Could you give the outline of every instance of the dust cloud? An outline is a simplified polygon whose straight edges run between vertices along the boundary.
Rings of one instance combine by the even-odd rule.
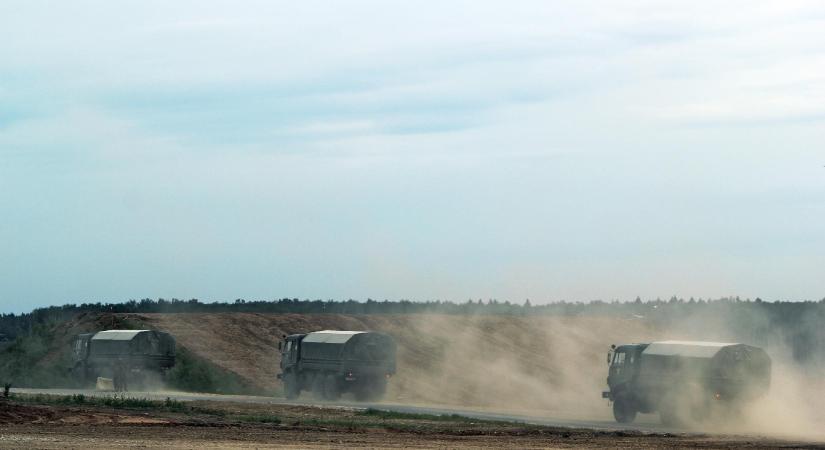
[[[664,320],[639,315],[569,316],[548,316],[409,314],[340,315],[336,314],[245,314],[241,313],[144,315],[143,319],[174,335],[181,345],[221,368],[259,383],[271,392],[281,387],[273,375],[279,371],[277,343],[281,335],[329,329],[382,331],[394,337],[398,344],[398,372],[389,383],[387,402],[452,406],[586,420],[613,420],[611,408],[600,392],[606,389],[607,364],[606,356],[609,345],[676,339],[747,343],[764,348],[773,360],[772,385],[768,395],[749,405],[742,414],[714,415],[711,420],[694,427],[701,431],[735,432],[822,438],[819,429],[825,429],[825,418],[818,407],[825,402],[825,376],[819,361],[799,361],[798,349],[789,348],[787,332],[815,331],[817,320],[793,325],[783,333],[762,316],[745,317],[703,312]],[[658,422],[658,417],[641,414],[638,420]],[[823,352],[812,346],[814,355]]]
[[[788,337],[803,335],[816,335],[819,324],[811,320],[802,320],[789,329],[772,326],[767,314],[752,310],[744,314],[710,314],[703,312],[668,323],[666,327],[660,326],[661,339],[674,339],[737,342],[763,347],[772,359],[771,386],[766,395],[747,404],[740,413],[716,415],[709,421],[691,427],[704,431],[753,433],[773,436],[818,439],[825,439],[825,414],[820,410],[825,398],[825,373],[820,361],[812,360],[800,361],[793,356],[800,354],[800,347],[791,345],[795,340]],[[814,342],[804,353],[816,355],[823,353]]]
[[[399,360],[398,375],[391,385],[387,398],[392,401],[485,408],[585,420],[613,420],[611,408],[600,394],[606,387],[607,366],[606,355],[609,345],[673,339],[754,343],[743,340],[732,334],[723,317],[712,319],[696,317],[666,324],[656,323],[640,318],[545,316],[533,317],[424,315],[411,318],[403,327],[381,325],[399,341]],[[695,431],[749,433],[802,438],[823,438],[825,415],[819,412],[825,386],[821,372],[804,368],[787,356],[793,353],[776,339],[762,336],[773,364],[771,389],[767,395],[747,404],[742,411],[714,414],[706,422],[682,424]],[[650,416],[647,420],[658,421],[658,417]]]
[[[647,341],[656,336],[653,330],[643,322],[633,319],[573,317],[453,316],[426,315],[412,318],[405,329],[388,330],[399,340],[399,374],[389,395],[400,401],[449,404],[471,407],[491,407],[515,411],[542,411],[574,418],[611,418],[609,409],[601,398],[607,373],[606,354],[611,343]]]

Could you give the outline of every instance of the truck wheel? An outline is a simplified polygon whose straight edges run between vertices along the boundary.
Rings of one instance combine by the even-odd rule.
[[[368,384],[360,386],[355,391],[355,400],[364,402],[369,401],[378,401],[382,399],[386,391],[386,382],[378,382],[378,384]]]
[[[94,387],[96,384],[97,376],[96,372],[87,368],[83,373],[83,388]]]
[[[353,391],[356,401],[363,402],[369,400],[369,391],[367,386],[357,386]]]
[[[314,398],[318,400],[323,400],[325,395],[324,390],[324,383],[325,379],[324,375],[320,374],[321,373],[316,373],[312,379],[311,388]]]
[[[133,389],[140,391],[146,390],[146,374],[143,372],[138,372],[136,373],[134,372],[128,375],[127,374],[127,379],[131,379],[128,384],[132,385]]]
[[[619,423],[631,423],[634,421],[637,414],[637,411],[629,401],[621,397],[619,397],[614,401],[613,406],[613,412],[615,420]]]
[[[87,374],[87,370],[82,364],[77,364],[72,370],[72,376],[76,384],[81,387],[85,388],[88,383],[89,378]]]
[[[327,400],[334,401],[340,399],[340,391],[338,385],[338,381],[335,375],[330,374],[325,377],[324,388],[324,398]]]
[[[300,390],[298,386],[296,374],[290,372],[284,375],[284,389],[285,397],[290,400],[293,400],[298,398],[300,394]]]

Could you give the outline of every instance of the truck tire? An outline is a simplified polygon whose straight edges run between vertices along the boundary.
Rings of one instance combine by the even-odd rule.
[[[146,374],[141,371],[139,372],[133,372],[127,375],[128,383],[126,384],[131,385],[133,390],[142,391],[146,390]]]
[[[87,368],[83,364],[79,363],[72,368],[72,377],[75,383],[79,386],[85,388],[90,384],[90,379]]]
[[[94,387],[96,383],[97,377],[97,373],[93,370],[86,368],[83,373],[84,383],[83,387],[87,388],[90,387]]]
[[[387,383],[383,380],[377,380],[379,381],[364,384],[358,387],[355,391],[355,397],[357,401],[367,402],[378,401],[382,399],[385,394]]]
[[[691,384],[675,390],[664,398],[659,407],[660,413],[660,420],[663,425],[680,428],[696,426],[705,420],[708,413],[708,409],[709,405],[704,400],[703,390],[695,384]]]
[[[637,411],[630,401],[623,397],[617,397],[613,404],[613,412],[615,420],[619,423],[631,423],[636,419]]]
[[[325,382],[325,377],[322,373],[317,373],[313,375],[311,386],[311,390],[314,398],[318,400],[325,400],[324,386]]]
[[[369,392],[367,386],[360,386],[356,388],[353,391],[356,401],[362,402],[369,401]]]
[[[338,384],[338,380],[336,376],[332,374],[328,374],[325,378],[324,383],[324,399],[331,401],[339,400],[340,396],[340,390]]]
[[[112,379],[114,391],[119,392],[123,392],[126,390],[125,385],[124,375],[116,371],[114,374]]]
[[[293,400],[298,398],[300,394],[300,389],[298,383],[297,377],[293,372],[289,372],[284,375],[284,392],[286,399]]]

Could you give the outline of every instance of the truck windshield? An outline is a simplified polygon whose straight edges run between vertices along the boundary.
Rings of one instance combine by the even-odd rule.
[[[620,366],[624,365],[626,354],[624,351],[618,351],[614,353],[612,364],[614,366]]]

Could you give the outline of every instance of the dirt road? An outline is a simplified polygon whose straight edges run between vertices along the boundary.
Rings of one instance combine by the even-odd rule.
[[[634,437],[628,443],[628,447],[651,446],[680,446],[688,442],[692,445],[712,447],[719,445],[727,448],[743,446],[786,446],[825,447],[825,431],[818,435],[808,435],[801,443],[798,436],[777,434],[706,432],[702,430],[689,430],[665,427],[658,422],[658,417],[642,415],[634,424],[618,424],[612,421],[590,419],[561,414],[552,415],[545,412],[517,412],[501,410],[402,404],[389,402],[373,403],[338,402],[290,401],[281,398],[172,392],[129,392],[131,397],[161,400],[168,398],[186,402],[214,402],[237,405],[242,408],[307,408],[311,411],[335,411],[344,414],[371,409],[414,414],[426,414],[446,416],[454,414],[484,421],[503,421],[526,425],[533,425],[568,431],[578,435],[587,435],[589,439],[596,439],[586,444],[581,442],[574,445],[611,446],[617,437]],[[522,442],[511,437],[499,442],[487,436],[463,440],[461,446],[492,445],[498,447],[531,447],[535,442]],[[88,396],[111,396],[116,394],[89,390],[43,389],[12,389],[13,393],[65,395],[82,394]],[[365,441],[342,440],[350,445],[367,446],[417,446],[419,440],[397,435],[395,440],[380,443],[360,435]],[[305,432],[291,432],[278,438],[292,439],[297,447],[306,447]],[[459,446],[442,440],[443,436],[427,440],[426,447]],[[571,442],[553,441],[536,446],[569,446]],[[331,442],[342,437],[337,435],[333,438],[325,434],[320,442]],[[187,443],[183,441],[181,448],[186,448]],[[219,433],[213,437],[223,439]],[[277,445],[286,445],[286,440]]]
[[[743,448],[823,448],[818,445],[802,442],[698,436],[611,434],[598,434],[580,430],[556,433],[516,435],[467,435],[446,433],[429,435],[412,432],[356,431],[338,431],[317,429],[284,430],[274,427],[261,426],[219,427],[185,426],[173,427],[140,425],[124,426],[98,426],[94,427],[29,425],[11,427],[0,430],[0,448],[79,449],[143,448],[156,449],[257,449],[267,448],[290,449],[329,448],[411,448],[422,449],[439,448],[462,449],[490,448],[505,449],[558,448],[614,448],[618,449],[691,448],[720,449]]]
[[[478,409],[395,403],[389,402],[372,403],[341,401],[327,402],[300,399],[295,402],[281,398],[253,396],[227,395],[176,392],[131,392],[127,395],[137,398],[144,398],[160,400],[170,398],[181,401],[213,401],[277,405],[295,405],[350,409],[355,410],[378,409],[402,413],[445,415],[457,414],[467,417],[488,420],[513,421],[528,424],[558,427],[583,428],[606,431],[614,431],[629,430],[647,432],[680,432],[681,430],[665,427],[658,423],[658,416],[647,416],[641,415],[639,420],[633,424],[618,424],[613,421],[603,420],[593,420],[567,415],[549,415],[537,412],[529,413],[489,409]],[[14,388],[12,393],[31,394],[71,395],[81,394],[87,396],[111,396],[116,394],[90,390],[56,389],[28,389]]]
[[[217,448],[564,448],[577,447],[600,448],[825,448],[815,442],[761,437],[656,431],[607,430],[539,425],[467,418],[462,416],[435,416],[423,414],[402,414],[348,406],[287,404],[260,398],[230,398],[210,396],[209,401],[192,399],[184,403],[172,401],[129,403],[123,401],[68,397],[15,395],[10,401],[0,401],[0,448],[85,449],[136,448],[208,449]]]

